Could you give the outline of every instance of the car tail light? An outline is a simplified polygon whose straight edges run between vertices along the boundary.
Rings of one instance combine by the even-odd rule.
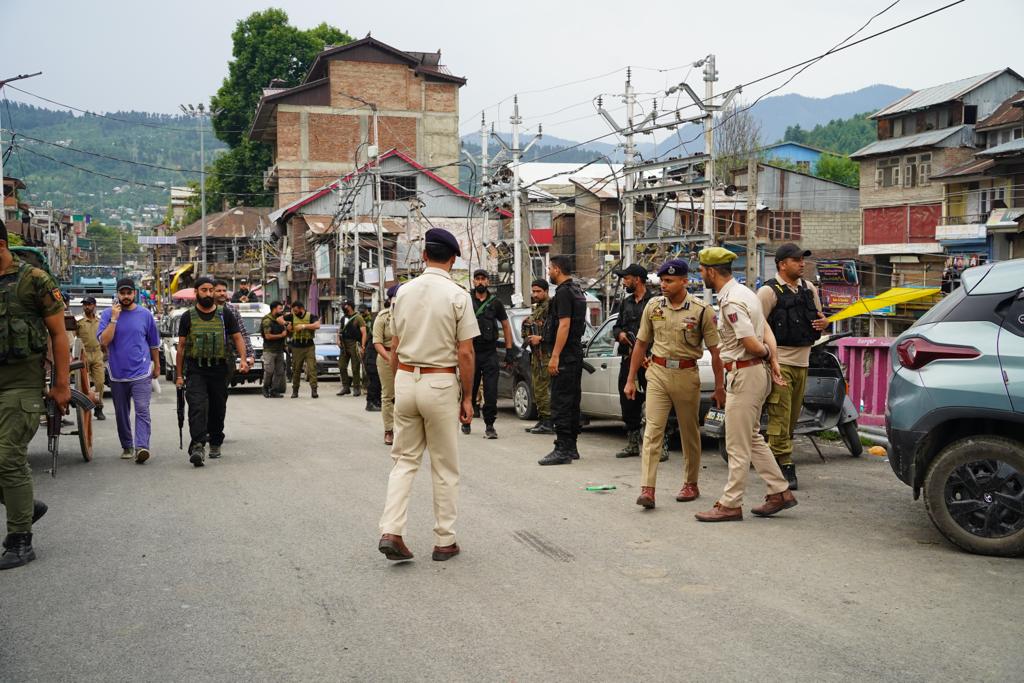
[[[916,337],[905,340],[896,346],[900,363],[903,367],[914,370],[920,369],[929,363],[936,360],[966,360],[976,358],[982,354],[974,347],[934,343],[922,338]]]

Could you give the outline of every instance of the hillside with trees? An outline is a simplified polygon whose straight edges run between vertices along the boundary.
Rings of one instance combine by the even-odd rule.
[[[877,127],[875,122],[869,118],[872,112],[866,112],[844,119],[834,119],[825,124],[819,124],[808,130],[803,128],[798,124],[786,128],[783,140],[805,144],[842,155],[848,155],[875,140]]]

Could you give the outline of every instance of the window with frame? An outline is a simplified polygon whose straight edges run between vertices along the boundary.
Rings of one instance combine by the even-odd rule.
[[[1019,139],[1024,136],[1024,128],[1015,128],[1012,132],[1012,137],[1014,140]]]
[[[918,163],[917,155],[911,155],[904,158],[903,185],[906,189],[912,187],[917,183]]]
[[[415,197],[417,193],[417,175],[381,175],[381,197],[382,201],[404,201]]]
[[[775,212],[770,216],[768,228],[768,236],[770,240],[779,241],[790,241],[799,240],[801,236],[801,217],[800,212]]]
[[[887,187],[898,186],[900,183],[900,178],[901,160],[897,157],[895,158],[885,159],[879,160],[876,164],[876,187]]]
[[[931,153],[919,154],[917,169],[917,186],[925,186],[930,184],[930,180],[932,157]]]

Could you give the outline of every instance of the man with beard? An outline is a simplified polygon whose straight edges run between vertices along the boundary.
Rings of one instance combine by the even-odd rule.
[[[256,302],[256,298],[250,288],[246,278],[241,278],[238,290],[234,293],[231,299],[232,303],[245,303]]]
[[[775,338],[765,319],[756,294],[736,281],[732,276],[731,264],[737,255],[721,247],[709,247],[700,251],[699,258],[703,283],[717,292],[719,304],[718,331],[721,342],[720,353],[727,374],[725,413],[726,446],[729,457],[729,474],[725,490],[712,509],[695,515],[697,520],[703,522],[743,521],[742,501],[747,476],[751,463],[764,481],[769,492],[764,504],[750,510],[757,516],[768,517],[798,504],[771,451],[759,433],[761,411],[774,383],[785,384],[778,361]]]
[[[250,368],[254,366],[255,355],[250,337],[236,308],[230,304],[227,289],[227,282],[222,279],[215,279],[214,295],[216,305],[223,307],[225,316],[234,317],[235,325],[241,332],[245,347],[247,363]],[[228,364],[228,376],[229,386],[235,372],[235,356],[232,351]]]
[[[503,332],[506,352],[505,360],[506,364],[513,362],[515,357],[511,327],[504,306],[489,290],[489,273],[485,270],[479,269],[474,272],[473,278],[474,286],[472,300],[480,334],[474,341],[475,362],[473,392],[471,397],[476,398],[482,383],[484,398],[481,412],[485,425],[485,439],[497,439],[497,434],[494,425],[497,414],[497,402],[499,367],[496,345],[498,338],[499,324]],[[463,433],[469,434],[471,429],[470,423],[463,423],[462,427]]]
[[[136,463],[143,464],[149,459],[151,428],[150,406],[152,391],[152,379],[159,376],[160,338],[152,312],[136,303],[136,289],[132,278],[123,278],[117,281],[117,303],[102,314],[98,329],[98,340],[108,351],[112,395],[119,440],[122,448],[121,459],[135,458]],[[135,417],[133,434],[131,414],[134,405]]]
[[[318,388],[315,354],[315,343],[314,338],[315,330],[320,329],[321,323],[317,315],[307,312],[304,305],[301,301],[294,301],[291,306],[291,313],[285,315],[282,319],[285,324],[289,337],[289,343],[292,359],[292,391],[291,398],[298,398],[302,373],[305,368],[307,382],[311,385],[311,398],[318,399]]]
[[[549,313],[549,281],[540,277],[531,283],[531,298],[533,306],[531,313],[522,323],[522,337],[530,349],[530,366],[534,400],[537,407],[538,421],[533,427],[526,428],[525,431],[536,434],[554,434],[554,429],[551,421],[550,404],[550,376],[547,368],[549,356],[542,347],[543,330]]]
[[[338,343],[340,351],[338,362],[342,385],[337,395],[342,396],[351,394],[357,398],[361,393],[361,358],[364,352],[367,339],[367,327],[364,319],[356,310],[352,302],[346,301],[341,305],[344,316],[338,329]]]
[[[224,435],[224,423],[228,390],[228,362],[232,359],[227,345],[231,342],[239,358],[239,373],[248,372],[248,361],[242,333],[234,317],[225,314],[223,307],[216,304],[213,279],[202,275],[195,282],[196,304],[181,316],[176,363],[176,386],[185,387],[190,433],[189,460],[196,468],[204,466],[207,442],[210,447],[210,458],[220,458]]]
[[[615,458],[622,458],[639,456],[641,449],[641,427],[643,423],[643,411],[646,382],[645,371],[642,367],[638,369],[635,382],[638,389],[630,398],[624,390],[630,370],[630,360],[640,325],[641,315],[653,295],[646,287],[647,270],[637,264],[632,264],[624,269],[617,270],[613,273],[620,278],[627,295],[619,302],[617,318],[612,331],[613,338],[618,342],[618,352],[621,358],[618,379],[618,389],[621,412],[627,435],[627,444],[623,449],[615,454]]]
[[[95,392],[96,403],[94,413],[96,420],[105,420],[103,409],[103,397],[105,381],[105,355],[98,338],[100,321],[96,313],[96,299],[90,295],[82,299],[83,311],[83,317],[76,322],[76,334],[82,343],[82,358]]]

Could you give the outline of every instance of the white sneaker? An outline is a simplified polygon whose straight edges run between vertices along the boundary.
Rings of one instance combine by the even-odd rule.
[[[121,459],[133,459],[135,456],[131,448],[126,448],[122,450]]]

